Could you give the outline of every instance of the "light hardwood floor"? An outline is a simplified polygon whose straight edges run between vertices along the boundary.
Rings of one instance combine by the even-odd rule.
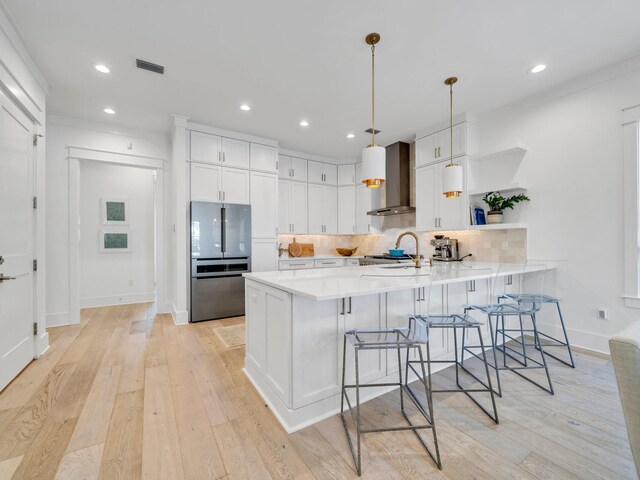
[[[169,315],[155,315],[153,305],[143,304],[83,310],[81,325],[49,329],[52,349],[43,357],[30,365],[0,396],[0,479],[93,479],[180,479],[357,478],[340,420],[336,416],[289,436],[285,433],[241,371],[244,348],[226,349],[212,329],[243,322],[242,318],[175,327]],[[363,454],[363,478],[504,479],[634,479],[635,475],[611,364],[603,358],[577,353],[577,370],[551,363],[557,393],[553,397],[510,373],[502,375],[506,396],[498,401],[501,423],[497,427],[461,394],[439,394],[434,401],[444,469],[439,472],[421,449],[412,433],[400,432],[365,435]],[[387,423],[400,422],[397,393],[391,393],[365,404],[362,415]],[[450,368],[435,375],[437,384],[448,385],[452,377]]]

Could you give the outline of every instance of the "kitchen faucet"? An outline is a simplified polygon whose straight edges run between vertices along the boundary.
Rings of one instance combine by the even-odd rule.
[[[415,239],[416,245],[416,255],[414,259],[415,264],[415,268],[421,268],[420,261],[420,244],[419,237],[415,233],[410,231],[402,232],[398,237],[396,241],[396,249],[399,248],[400,242],[403,237],[407,235],[411,236]]]

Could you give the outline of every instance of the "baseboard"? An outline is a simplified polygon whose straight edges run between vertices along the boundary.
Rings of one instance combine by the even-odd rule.
[[[575,347],[591,352],[595,352],[602,355],[610,355],[608,343],[610,336],[603,335],[571,328],[567,328],[567,334],[572,348]],[[563,338],[562,328],[558,325],[543,323],[538,323],[539,330],[547,334],[559,339]]]
[[[184,325],[189,323],[189,312],[186,310],[178,311],[173,303],[170,303],[170,307],[169,311],[171,314],[175,325]]]
[[[82,298],[80,302],[81,308],[88,308],[108,306],[129,304],[153,302],[157,301],[155,292],[147,292],[145,293],[115,295],[100,297],[92,297]]]
[[[38,343],[38,353],[39,351],[38,357],[39,357],[45,354],[49,348],[50,347],[49,342],[49,333],[45,331],[44,333],[39,336],[37,341]]]
[[[46,314],[46,328],[64,326],[80,322],[72,322],[70,316],[70,312],[60,312],[62,313]]]

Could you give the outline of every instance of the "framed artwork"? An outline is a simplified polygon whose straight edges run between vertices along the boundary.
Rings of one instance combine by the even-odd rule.
[[[101,198],[102,224],[105,225],[129,225],[130,211],[130,203],[128,199]]]
[[[130,228],[125,229],[103,228],[100,233],[100,251],[103,252],[122,253],[131,252],[132,237]]]

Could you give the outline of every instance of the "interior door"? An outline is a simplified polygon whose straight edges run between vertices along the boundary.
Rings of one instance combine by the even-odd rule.
[[[34,358],[33,309],[33,208],[32,200],[34,183],[33,178],[33,149],[32,140],[33,124],[0,90],[0,279],[0,322],[0,391]]]

